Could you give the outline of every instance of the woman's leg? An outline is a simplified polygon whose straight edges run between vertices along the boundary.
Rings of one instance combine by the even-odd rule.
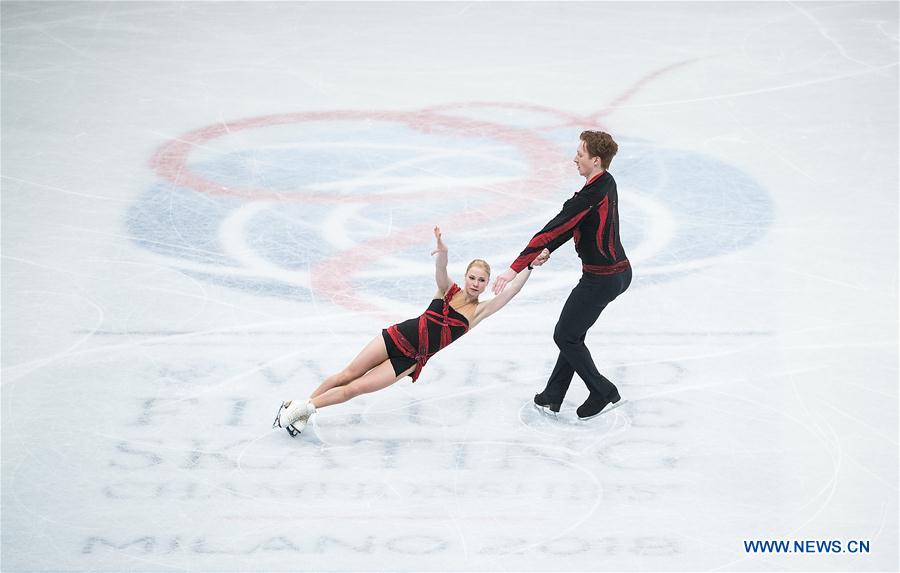
[[[310,399],[315,398],[334,388],[348,384],[364,375],[368,371],[387,360],[388,356],[383,337],[379,335],[367,344],[364,348],[343,370],[329,377],[311,394]]]
[[[316,396],[311,400],[317,409],[345,402],[356,396],[377,391],[387,387],[411,373],[415,368],[414,366],[405,371],[398,376],[389,360],[385,361],[371,369],[360,377],[346,384],[334,387]]]

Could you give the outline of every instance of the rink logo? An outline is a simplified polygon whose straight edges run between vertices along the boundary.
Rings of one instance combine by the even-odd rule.
[[[239,548],[230,543],[217,546],[203,537],[198,537],[188,540],[178,536],[162,538],[146,536],[122,543],[118,543],[103,537],[89,537],[82,550],[82,554],[91,554],[104,550],[142,554],[165,554],[181,552],[187,549],[194,553],[205,554],[245,555],[268,552],[325,553],[334,549],[350,550],[356,553],[372,553],[383,549],[395,553],[406,555],[426,555],[443,551],[447,548],[447,541],[429,536],[399,536],[376,543],[375,536],[369,536],[355,542],[349,542],[336,537],[320,536],[305,543],[296,541],[282,536],[274,537]]]
[[[572,139],[586,126],[602,127],[601,114],[579,118],[550,108],[498,102],[461,105],[403,112],[359,111],[306,112],[240,119],[187,132],[160,147],[150,163],[160,180],[130,207],[126,224],[134,242],[163,258],[188,277],[266,296],[313,302],[313,292],[325,291],[336,304],[355,310],[383,310],[400,298],[410,297],[432,279],[421,263],[435,217],[454,237],[454,248],[465,257],[501,261],[513,258],[536,227],[552,217],[562,200],[584,183],[571,170]],[[672,279],[714,265],[721,257],[748,247],[764,236],[774,217],[770,195],[748,174],[716,158],[696,152],[670,149],[617,133],[621,150],[612,168],[620,187],[622,237],[639,277],[635,286]],[[545,277],[579,266],[570,248],[556,257],[563,266],[549,267]],[[568,279],[546,289],[569,290]],[[395,288],[402,277],[407,288]]]
[[[349,552],[369,555],[385,552],[402,556],[425,556],[448,552],[453,549],[453,541],[439,537],[419,535],[402,535],[383,539],[371,535],[352,539],[328,535],[300,539],[278,536],[248,542],[241,546],[229,541],[216,542],[204,537],[186,537],[176,536],[141,536],[128,541],[117,541],[107,537],[93,536],[86,539],[81,552],[85,555],[94,555],[107,552],[140,556],[181,554],[188,552],[200,555],[227,555],[231,556],[292,553],[305,554],[338,554],[343,557]],[[606,537],[597,539],[578,537],[563,537],[548,541],[537,541],[522,537],[488,536],[469,549],[478,554],[491,556],[533,553],[557,557],[592,553],[613,556],[624,553],[646,556],[667,557],[681,553],[681,549],[677,540],[650,536],[631,538]]]
[[[746,553],[791,553],[820,554],[835,553],[869,553],[870,544],[869,540],[851,540],[846,543],[846,550],[840,540],[796,540],[792,541],[782,540],[744,540],[744,548]]]

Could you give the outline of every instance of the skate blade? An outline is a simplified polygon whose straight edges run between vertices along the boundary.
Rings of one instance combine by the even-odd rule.
[[[553,411],[549,407],[541,406],[533,402],[534,407],[541,413],[546,416],[554,418],[554,419],[558,419],[558,412]]]
[[[278,408],[272,426],[273,429],[280,428],[282,427],[280,423],[280,413],[285,407],[286,402],[282,402]]]
[[[609,404],[602,410],[596,414],[588,417],[579,417],[579,421],[587,421],[593,419],[597,417],[605,414],[627,403],[627,400],[621,398],[620,401],[614,404]]]

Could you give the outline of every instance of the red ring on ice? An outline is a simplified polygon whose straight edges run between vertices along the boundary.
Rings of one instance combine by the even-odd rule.
[[[507,143],[524,154],[532,176],[538,170],[537,166],[550,160],[558,160],[557,156],[547,152],[551,145],[531,130],[516,128],[495,123],[442,115],[427,111],[401,112],[349,111],[306,112],[261,116],[207,126],[186,133],[162,145],[151,158],[150,165],[159,176],[175,185],[211,195],[236,197],[241,199],[320,203],[393,201],[423,198],[421,193],[407,193],[384,195],[349,195],[338,193],[304,192],[288,193],[250,187],[230,186],[210,179],[192,171],[189,165],[190,154],[193,150],[214,140],[241,131],[288,124],[324,121],[372,121],[401,123],[424,134],[452,133],[457,135],[495,139]]]

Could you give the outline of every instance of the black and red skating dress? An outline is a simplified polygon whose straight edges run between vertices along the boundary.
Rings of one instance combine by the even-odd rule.
[[[449,303],[453,296],[462,289],[454,283],[442,299],[438,298],[432,300],[427,309],[421,316],[390,326],[382,331],[389,359],[397,376],[415,365],[415,369],[410,375],[414,383],[417,380],[426,362],[437,352],[466,333],[470,327],[466,317],[451,307]]]

